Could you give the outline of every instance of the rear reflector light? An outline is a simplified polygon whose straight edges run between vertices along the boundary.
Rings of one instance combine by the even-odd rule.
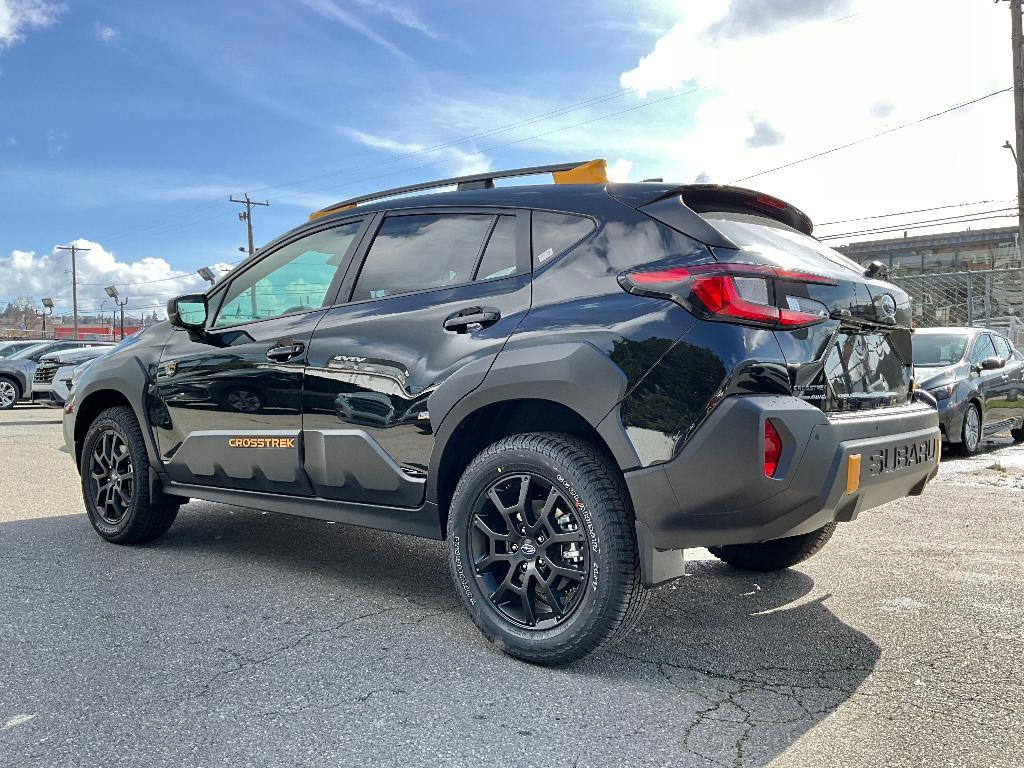
[[[764,431],[764,472],[767,477],[773,477],[777,469],[782,452],[783,445],[782,440],[777,430],[770,420],[766,420]]]
[[[630,293],[671,299],[704,319],[728,321],[774,328],[793,329],[821,323],[829,315],[825,306],[812,300],[805,300],[801,307],[820,307],[819,312],[775,306],[777,282],[829,285],[836,285],[835,281],[820,275],[783,270],[763,265],[727,263],[713,263],[684,268],[680,267],[661,270],[626,272],[619,276],[620,285]]]

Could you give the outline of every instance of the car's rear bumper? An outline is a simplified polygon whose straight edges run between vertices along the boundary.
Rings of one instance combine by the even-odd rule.
[[[676,458],[666,463],[625,474],[635,510],[642,556],[646,556],[648,570],[655,569],[656,551],[762,541],[805,533],[834,521],[852,521],[859,512],[920,491],[937,472],[941,440],[936,411],[920,403],[899,408],[828,415],[799,398],[776,396],[736,396],[725,399],[696,431]],[[770,418],[783,439],[783,453],[774,477],[765,477],[763,461],[764,422]],[[860,469],[856,477],[848,477],[855,468],[849,457],[859,455]],[[645,574],[648,584],[658,580]]]

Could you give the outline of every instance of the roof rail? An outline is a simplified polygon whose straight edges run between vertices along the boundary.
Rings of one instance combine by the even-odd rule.
[[[354,207],[360,204],[400,195],[448,186],[456,186],[459,191],[475,189],[489,189],[494,187],[494,180],[499,179],[552,173],[556,183],[604,183],[608,181],[606,173],[606,161],[602,159],[582,161],[487,172],[420,183],[381,191],[348,199],[312,213],[308,219],[312,220]]]

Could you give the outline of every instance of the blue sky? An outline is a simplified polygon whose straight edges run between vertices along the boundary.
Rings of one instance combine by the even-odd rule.
[[[192,279],[164,280],[205,265],[235,262],[246,232],[227,196],[247,192],[272,204],[255,212],[258,245],[300,222],[317,206],[376,189],[457,173],[605,156],[620,177],[727,181],[1009,84],[1008,52],[988,44],[1009,22],[1000,8],[942,0],[927,3],[930,27],[905,35],[923,5],[915,0],[734,0],[727,2],[640,0],[487,3],[462,0],[260,0],[203,2],[0,0],[0,300],[64,294],[66,257],[53,246],[73,240],[91,244],[82,282],[118,281],[152,302],[193,286]],[[791,200],[819,220],[939,204],[1013,196],[1013,175],[997,145],[1011,135],[1008,98],[995,98],[937,127],[749,183]],[[884,45],[887,34],[902,45],[907,60],[863,55]],[[97,285],[87,285],[83,303],[100,301]],[[607,94],[608,99],[549,114]]]
[[[188,267],[224,260],[244,241],[244,230],[226,197],[248,191],[273,203],[254,215],[261,242],[301,221],[312,207],[344,196],[478,166],[477,150],[528,134],[500,134],[447,151],[343,173],[408,151],[497,127],[493,119],[513,121],[619,89],[618,78],[654,41],[642,26],[619,27],[640,7],[608,5],[596,14],[586,3],[535,3],[532,8],[454,0],[415,7],[359,2],[251,0],[239,2],[72,2],[50,27],[26,32],[26,39],[4,51],[0,60],[0,155],[5,173],[0,181],[3,247],[42,250],[78,236],[100,241],[126,259],[158,254]],[[566,158],[563,151],[522,144],[485,155],[499,165],[533,164]],[[570,156],[590,157],[598,147],[582,147]],[[608,111],[630,105],[621,98],[607,103]],[[537,132],[563,123],[538,123]],[[426,164],[433,165],[406,173],[402,168]]]

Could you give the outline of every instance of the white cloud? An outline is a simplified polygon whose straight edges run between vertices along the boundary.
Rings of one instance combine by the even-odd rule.
[[[491,170],[490,161],[487,156],[474,150],[464,150],[456,146],[441,146],[444,142],[430,144],[415,142],[402,141],[355,129],[341,129],[342,133],[364,146],[385,151],[400,156],[412,155],[424,164],[433,164],[443,160],[442,165],[448,169],[446,172],[456,176],[473,174]]]
[[[95,32],[97,39],[104,43],[108,44],[114,42],[119,35],[118,30],[113,27],[96,22],[95,25]]]
[[[622,158],[618,158],[615,162],[608,166],[607,174],[610,181],[615,182],[625,182],[630,180],[630,175],[633,165],[632,161]]]
[[[418,32],[434,40],[442,39],[442,35],[424,22],[413,8],[396,2],[385,2],[381,0],[355,0],[358,5],[375,13],[386,16],[396,23],[407,28]]]
[[[176,295],[205,289],[208,285],[194,273],[175,270],[162,258],[146,257],[133,262],[123,262],[99,243],[80,238],[72,243],[86,250],[77,255],[78,300],[81,313],[94,312],[107,300],[106,310],[110,311],[112,305],[104,291],[104,286],[115,285],[121,297],[130,300],[125,312],[143,311],[147,314],[155,310],[160,317],[164,315],[163,307],[168,299]],[[55,314],[59,316],[72,311],[70,276],[64,270],[70,270],[70,255],[55,248],[49,253],[14,250],[6,257],[0,256],[0,274],[5,275],[1,299],[5,302],[17,297],[28,297],[36,304],[42,297],[53,297],[56,306]],[[224,273],[232,267],[227,264],[213,265],[215,273]]]
[[[653,124],[648,138],[661,145],[658,159],[643,151],[629,153],[643,174],[660,162],[656,174],[686,182],[702,175],[723,184],[880,131],[1007,86],[1011,80],[1008,13],[1003,5],[942,0],[893,3],[889,0],[734,0],[731,4],[688,2],[679,10],[676,22],[632,68],[622,73],[620,83],[651,99],[700,85],[699,106],[687,116],[686,127],[665,130]],[[824,220],[971,200],[1001,198],[1013,193],[1014,173],[1008,154],[998,148],[1013,129],[1010,93],[972,107],[804,164],[744,182],[793,202],[817,219]]]
[[[339,23],[358,33],[403,60],[411,60],[409,56],[402,50],[373,30],[348,11],[342,8],[332,0],[301,0],[305,5],[322,17]]]
[[[0,0],[0,50],[22,40],[28,30],[47,27],[54,23],[65,9],[65,5],[45,0]]]

